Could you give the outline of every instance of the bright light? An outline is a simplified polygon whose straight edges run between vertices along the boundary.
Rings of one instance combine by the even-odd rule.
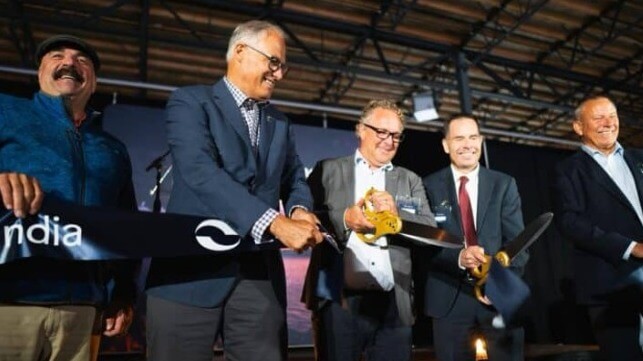
[[[478,361],[484,360],[488,360],[488,358],[485,341],[481,338],[477,338],[475,342],[475,360]]]
[[[421,122],[439,119],[439,116],[435,108],[430,108],[432,109],[426,109],[414,112],[414,117],[416,121]]]
[[[428,91],[426,92],[413,95],[414,117],[416,121],[421,122],[429,121],[439,119],[433,96],[431,92]]]

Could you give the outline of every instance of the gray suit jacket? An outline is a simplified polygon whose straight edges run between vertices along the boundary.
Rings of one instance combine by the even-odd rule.
[[[485,249],[485,253],[492,255],[499,251],[503,244],[518,235],[524,229],[520,198],[515,180],[508,175],[480,166],[476,226],[479,244]],[[436,249],[435,253],[424,258],[428,261],[424,265],[425,289],[424,310],[427,315],[433,317],[442,317],[448,314],[456,299],[464,293],[472,297],[472,288],[462,284],[466,281],[466,272],[458,267],[458,260],[460,249]],[[426,177],[424,183],[429,200],[439,221],[438,226],[455,235],[463,236],[460,214],[451,167],[447,167]],[[524,252],[516,257],[510,266],[516,273],[521,274],[529,256]]]
[[[324,160],[318,163],[308,179],[313,196],[315,210],[328,230],[336,235],[338,241],[344,246],[348,240],[349,233],[344,226],[343,216],[345,209],[354,204],[355,176],[354,154],[346,157]],[[343,290],[343,257],[325,243],[314,248],[306,277],[302,299],[309,309],[316,310],[327,300],[341,301]],[[403,211],[398,212],[402,219],[426,224],[435,225],[434,219],[429,207],[421,180],[416,174],[402,167],[395,167],[386,174],[386,191],[393,195],[405,195],[420,198],[420,207],[415,214]],[[411,261],[410,248],[391,244],[389,248],[395,283],[395,292],[400,319],[403,324],[410,325],[414,322],[411,292]]]

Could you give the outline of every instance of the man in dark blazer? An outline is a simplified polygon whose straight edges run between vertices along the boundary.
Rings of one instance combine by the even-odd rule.
[[[643,360],[641,332],[643,301],[640,285],[627,285],[627,275],[641,266],[643,254],[643,214],[641,210],[643,185],[643,153],[639,150],[626,150],[618,143],[619,121],[616,108],[611,100],[603,96],[591,96],[580,103],[575,113],[572,129],[582,138],[581,150],[557,165],[553,186],[554,210],[558,227],[562,235],[573,242],[575,275],[578,302],[588,306],[590,318],[601,351],[607,360]]]
[[[506,242],[511,240],[523,230],[523,223],[520,198],[515,181],[511,176],[479,166],[482,138],[477,120],[469,116],[457,116],[444,122],[443,150],[449,155],[451,162],[450,166],[428,176],[423,180],[438,226],[453,234],[464,236],[467,244],[464,249],[439,249],[426,257],[426,263],[420,264],[424,270],[425,282],[424,312],[433,319],[434,348],[439,361],[472,360],[474,336],[481,333],[486,340],[490,360],[523,360],[523,329],[504,324],[487,298],[484,304],[474,297],[469,271],[485,262],[484,254],[496,254]],[[459,202],[461,198],[470,200],[462,207],[470,210],[470,223],[473,235],[469,236],[465,230]],[[510,269],[521,275],[528,258],[527,254],[522,253],[512,262]],[[465,189],[468,195],[461,195]],[[464,181],[464,190],[460,188]]]
[[[411,261],[410,248],[396,245],[394,236],[380,237],[370,245],[357,238],[356,232],[367,233],[374,227],[363,214],[364,201],[371,205],[375,211],[386,210],[398,215],[403,219],[435,225],[420,178],[414,173],[402,167],[393,166],[391,162],[403,138],[404,114],[391,100],[372,101],[364,108],[356,129],[359,145],[355,153],[346,157],[324,160],[318,163],[308,179],[314,199],[314,207],[326,227],[337,236],[343,255],[326,243],[313,249],[304,287],[303,300],[313,312],[313,324],[316,360],[358,361],[364,351],[367,360],[411,360],[411,326],[414,320],[411,292]],[[362,199],[370,187],[377,189],[370,199]]]
[[[323,236],[317,229],[315,216],[306,210],[312,208],[312,197],[305,181],[304,170],[296,152],[291,126],[286,117],[267,102],[275,85],[287,73],[285,36],[278,27],[264,21],[250,21],[236,27],[228,46],[226,76],[213,86],[192,86],[176,90],[168,101],[166,113],[169,143],[174,163],[174,184],[167,212],[213,217],[224,221],[243,238],[242,242],[280,242],[289,248],[300,251],[321,241]],[[150,360],[194,360],[211,361],[213,345],[218,335],[222,335],[226,360],[285,360],[287,348],[285,277],[280,250],[240,254],[153,260],[148,278],[147,326],[148,356]],[[289,217],[278,213],[280,198]]]

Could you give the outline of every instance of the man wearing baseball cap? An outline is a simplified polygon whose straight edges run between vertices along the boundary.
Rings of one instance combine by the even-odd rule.
[[[44,196],[57,198],[82,205],[135,209],[130,160],[123,144],[100,129],[99,114],[86,106],[96,87],[96,71],[101,67],[98,55],[92,46],[77,37],[69,35],[56,35],[42,42],[35,52],[40,90],[30,100],[0,94],[0,193],[3,206],[20,219],[38,213]],[[88,360],[96,358],[101,333],[108,336],[123,335],[131,322],[134,291],[133,273],[137,264],[110,262],[74,262],[43,258],[28,258],[0,265],[0,360]]]

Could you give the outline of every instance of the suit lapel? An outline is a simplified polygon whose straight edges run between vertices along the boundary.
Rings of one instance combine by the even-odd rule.
[[[634,178],[637,190],[639,202],[643,205],[643,200],[642,196],[643,192],[643,162],[635,157],[633,154],[624,149],[624,158]]]
[[[347,207],[353,204],[355,199],[355,168],[353,164],[355,160],[354,156],[350,156],[344,158],[342,162],[340,162],[340,167],[341,177],[344,181],[345,186],[344,190],[346,195],[345,199],[347,199],[345,203]]]
[[[214,101],[216,105],[221,111],[222,118],[227,122],[244,141],[244,142],[249,148],[251,145],[247,125],[232,95],[225,84],[226,83],[222,80],[214,85]]]
[[[398,185],[399,173],[398,169],[394,167],[394,168],[389,171],[385,172],[385,190],[394,197],[397,195],[398,189]]]
[[[260,133],[259,146],[257,158],[260,165],[265,165],[269,152],[272,142],[275,130],[277,118],[273,117],[268,106],[266,106],[261,113],[260,124],[259,122],[260,129]]]
[[[477,205],[476,226],[476,230],[479,231],[484,221],[491,197],[493,189],[493,184],[491,184],[491,180],[488,173],[488,169],[479,165],[478,184],[478,198]]]
[[[221,118],[230,125],[243,141],[246,147],[252,152],[248,129],[247,125],[232,95],[225,84],[224,80],[221,80],[213,86],[213,96],[215,105],[220,112]],[[251,163],[251,165],[256,171],[256,161]]]
[[[595,179],[598,184],[604,188],[618,200],[626,206],[635,211],[629,201],[605,170],[588,154],[581,150],[581,165],[582,169],[590,179]],[[632,170],[632,165],[628,164]]]
[[[447,199],[451,200],[451,215],[450,219],[454,219],[454,226],[458,231],[459,234],[462,234],[462,223],[460,213],[460,209],[457,195],[455,189],[455,183],[453,178],[454,176],[450,166],[445,173],[442,181],[444,184],[442,188],[447,190]]]

